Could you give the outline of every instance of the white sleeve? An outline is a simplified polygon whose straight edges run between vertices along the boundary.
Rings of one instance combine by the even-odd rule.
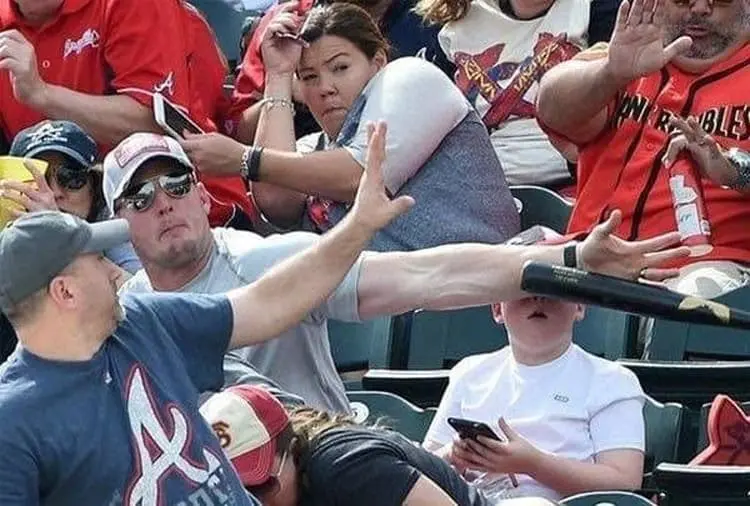
[[[632,372],[620,366],[607,372],[601,380],[597,379],[597,385],[589,407],[591,415],[590,424],[590,432],[595,454],[611,450],[622,449],[631,449],[645,451],[645,426],[643,413],[644,395],[637,378]]]
[[[424,442],[431,442],[445,445],[453,441],[455,432],[451,426],[447,423],[447,419],[451,417],[461,417],[461,400],[464,396],[463,379],[463,372],[466,368],[465,358],[453,367],[450,374],[449,383],[441,399],[438,409],[424,438]]]
[[[443,140],[445,136],[463,120],[472,108],[461,92],[448,77],[433,64],[416,57],[404,57],[390,63],[372,79],[363,92],[366,100],[355,135],[342,146],[364,167],[366,156],[368,122],[382,120],[387,123],[386,156],[383,171],[386,187],[395,194],[426,162]]]

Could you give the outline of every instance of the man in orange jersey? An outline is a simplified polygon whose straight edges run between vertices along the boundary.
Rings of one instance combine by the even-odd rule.
[[[707,244],[693,256],[675,263],[681,268],[680,276],[667,284],[675,290],[712,298],[746,284],[750,270],[750,207],[744,193],[750,180],[750,167],[735,149],[750,150],[750,109],[747,91],[750,81],[750,47],[747,43],[749,9],[745,0],[634,0],[622,2],[615,30],[608,46],[596,46],[552,70],[542,78],[538,101],[538,117],[548,130],[579,145],[578,197],[568,228],[572,234],[587,233],[614,208],[624,209],[624,219],[617,233],[631,240],[648,237],[677,228],[674,201],[689,211],[702,202],[704,224],[692,220],[697,214],[680,214],[680,228],[699,230]],[[679,169],[696,175],[693,187],[670,188],[670,172]]]

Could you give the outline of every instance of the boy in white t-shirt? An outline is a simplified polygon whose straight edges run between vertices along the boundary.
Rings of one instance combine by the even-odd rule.
[[[572,494],[594,490],[635,489],[641,486],[644,456],[643,390],[634,374],[618,364],[589,354],[571,342],[574,322],[583,318],[584,306],[543,297],[530,297],[493,306],[493,314],[498,323],[504,321],[508,331],[510,345],[494,352],[465,358],[451,370],[450,382],[423,445],[463,471],[469,470],[484,473],[482,480],[490,490],[498,491],[498,480],[486,480],[490,477],[514,473],[520,486],[514,489],[507,478],[500,488],[504,497],[535,496],[556,500]],[[480,436],[477,441],[459,439],[447,421],[449,416],[485,422],[507,438],[508,442],[497,442]]]

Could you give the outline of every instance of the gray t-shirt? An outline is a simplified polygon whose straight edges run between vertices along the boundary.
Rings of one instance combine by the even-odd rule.
[[[361,257],[325,304],[314,310],[298,325],[267,343],[235,350],[236,355],[247,361],[259,372],[275,381],[279,387],[303,398],[307,405],[320,409],[348,413],[350,409],[343,384],[336,370],[330,349],[327,328],[327,319],[332,318],[343,321],[359,321],[357,289],[361,263]],[[184,292],[207,293],[223,293],[249,284],[259,278],[266,270],[280,261],[306,248],[320,238],[305,231],[274,235],[265,238],[250,232],[215,227],[212,231],[214,236],[214,247],[208,264],[194,279],[178,291]],[[148,292],[153,291],[145,271],[141,270],[122,287],[124,292]],[[300,280],[301,288],[305,280]]]
[[[412,251],[446,244],[467,242],[500,243],[515,235],[519,229],[519,217],[499,160],[496,155],[485,126],[457,87],[435,66],[419,58],[403,57],[390,63],[371,80],[349,110],[336,140],[325,144],[325,149],[345,148],[364,168],[367,154],[367,123],[385,120],[388,126],[383,176],[387,187],[393,195],[409,195],[415,198],[417,205],[376,234],[368,248],[375,251]],[[349,203],[325,201],[314,196],[309,202],[302,226],[307,229],[323,232],[339,222],[349,210]],[[302,139],[296,144],[299,151],[309,151],[316,134]]]

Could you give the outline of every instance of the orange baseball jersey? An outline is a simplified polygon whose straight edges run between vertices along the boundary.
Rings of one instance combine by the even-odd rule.
[[[182,25],[178,23],[165,23],[164,20],[178,19],[178,0],[149,0],[127,1],[99,0],[65,0],[56,19],[40,27],[29,26],[19,14],[14,0],[0,0],[0,30],[17,29],[34,46],[41,78],[48,83],[60,85],[84,93],[98,95],[119,93],[127,95],[150,108],[153,91],[161,91],[169,100],[184,106],[189,105],[189,95],[185,51],[182,44]],[[14,98],[9,72],[0,70],[0,120],[5,136],[10,140],[21,130],[44,119],[43,114],[20,103]]]
[[[725,148],[736,147],[750,151],[750,105],[747,91],[750,86],[750,45],[745,45],[728,59],[699,75],[686,73],[670,64],[660,71],[634,81],[608,106],[609,121],[607,128],[594,140],[579,147],[577,198],[567,232],[574,234],[588,231],[604,219],[613,208],[623,210],[623,221],[617,235],[632,240],[678,230],[669,185],[669,171],[660,163],[667,147],[671,130],[667,123],[671,114],[697,118],[702,127]],[[702,183],[707,217],[710,224],[713,251],[707,255],[676,262],[677,266],[700,260],[729,260],[750,264],[750,201],[740,193],[703,178]]]

